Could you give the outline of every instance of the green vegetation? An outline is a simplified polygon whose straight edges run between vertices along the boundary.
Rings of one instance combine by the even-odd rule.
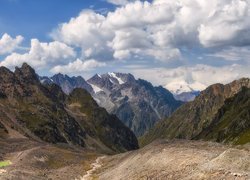
[[[248,130],[247,131],[242,133],[243,134],[240,134],[238,138],[238,139],[233,143],[237,145],[246,144],[250,142],[250,129]]]
[[[0,161],[0,168],[8,166],[12,164],[11,161],[7,160],[5,161]]]

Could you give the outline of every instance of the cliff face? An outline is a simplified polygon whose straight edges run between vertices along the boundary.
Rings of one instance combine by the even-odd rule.
[[[78,118],[71,114],[78,114],[74,111],[68,112],[67,103],[73,95],[69,96],[64,93],[59,86],[53,84],[49,84],[45,86],[41,84],[37,75],[33,69],[27,64],[23,64],[22,68],[16,68],[14,73],[3,67],[0,68],[0,109],[2,118],[0,120],[0,128],[1,134],[6,131],[6,127],[13,129],[25,136],[39,141],[43,141],[51,143],[64,143],[86,147],[92,148],[93,145],[96,150],[113,151],[124,151],[138,148],[137,140],[132,132],[128,129],[115,117],[117,121],[113,121],[114,117],[110,115],[95,104],[95,108],[88,109],[89,114],[82,114]],[[95,132],[95,130],[106,126],[109,122],[113,122],[109,127],[112,132],[112,138],[116,138],[116,141],[112,140],[108,143],[102,139],[98,135],[89,133],[89,131]],[[82,97],[77,97],[78,100],[86,104],[92,104],[94,101],[88,93],[84,92],[88,98]],[[105,114],[105,122],[97,116],[93,121],[89,121],[94,116],[103,113]],[[109,139],[107,138],[111,135],[106,131],[102,131],[101,137]],[[83,125],[81,125],[88,121],[91,125],[87,131]],[[123,130],[123,134],[117,131],[117,123],[119,128]],[[98,124],[93,124],[97,121],[102,122]],[[123,140],[129,136],[128,141]],[[85,120],[80,122],[79,118]],[[83,108],[87,109],[87,105]],[[116,143],[118,141],[121,143]]]

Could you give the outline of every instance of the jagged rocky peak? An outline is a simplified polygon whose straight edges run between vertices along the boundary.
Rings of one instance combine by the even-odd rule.
[[[9,69],[3,66],[0,66],[0,72],[1,76],[2,74],[6,75],[4,74],[8,74],[12,73]]]
[[[0,77],[1,83],[0,88],[1,94],[3,94],[7,96],[8,97],[27,96],[34,91],[33,87],[31,86],[35,85],[39,85],[40,83],[39,79],[37,75],[33,69],[26,63],[24,63],[20,68],[16,67],[15,71],[13,72],[4,67],[1,67],[0,70]],[[29,86],[25,86],[28,82]]]
[[[123,80],[123,81],[128,82],[133,82],[137,80],[135,78],[132,74],[128,73],[129,74],[123,73],[117,73],[115,74]]]
[[[51,79],[55,79],[56,81],[60,81],[65,79],[69,79],[69,75],[68,77],[65,73],[65,75],[61,73],[57,73],[59,74],[55,74],[55,75],[51,77]]]
[[[22,81],[22,80],[27,81],[34,83],[39,83],[39,77],[36,73],[34,69],[26,63],[22,63],[24,64],[19,68],[20,67],[16,67],[14,73],[17,78]]]
[[[106,74],[105,75],[112,79],[115,84],[120,84],[120,85],[128,82],[132,82],[136,80],[135,79],[133,75],[132,74],[120,73],[112,72],[110,72]]]
[[[225,85],[221,84],[218,83],[210,86],[208,88],[201,92],[201,96],[208,96],[212,95],[213,96],[224,96],[222,97],[227,98],[232,96],[240,91],[242,87],[246,87],[250,88],[250,79],[248,78],[242,78],[238,80],[236,80],[230,83]]]
[[[3,82],[7,81],[12,78],[14,77],[14,76],[13,72],[6,68],[7,67],[1,66],[0,69],[0,78],[1,82]]]
[[[60,73],[59,73],[49,78],[44,78],[44,80],[45,84],[48,79],[51,81],[48,81],[56,84],[62,87],[63,91],[67,94],[68,94],[73,91],[73,89],[77,88],[81,88],[85,89],[89,92],[92,93],[93,90],[91,86],[87,83],[83,77],[79,76],[75,77],[76,76],[70,77],[68,75],[64,75]]]
[[[105,92],[109,94],[111,92],[118,89],[131,83],[135,83],[136,80],[132,74],[119,73],[113,72],[109,72],[101,75],[100,74],[96,74],[87,81],[92,87],[95,93]]]
[[[121,85],[126,83],[129,82],[134,82],[136,80],[134,76],[132,74],[128,73],[129,74],[124,73],[110,72],[106,73],[101,75],[97,74],[93,76],[93,77],[88,80],[88,82],[96,84],[99,84],[101,86]]]
[[[95,86],[99,88],[101,88],[109,91],[113,89],[115,84],[116,84],[117,80],[113,78],[108,73],[106,74],[99,75],[97,74],[95,75],[87,81],[90,85],[92,85],[93,88],[95,88]]]
[[[99,105],[107,109],[110,113],[115,114],[130,128],[134,131],[137,136],[141,135],[151,127],[159,120],[164,117],[168,117],[172,112],[182,104],[180,101],[176,101],[171,93],[167,90],[162,87],[155,87],[149,82],[145,80],[141,79],[136,80],[132,74],[118,73],[108,73],[101,75],[96,75],[87,81],[90,83],[97,93],[93,94]]]

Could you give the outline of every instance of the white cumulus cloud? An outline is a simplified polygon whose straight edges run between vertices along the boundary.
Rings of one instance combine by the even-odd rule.
[[[181,48],[191,48],[195,47],[202,48],[235,46],[250,45],[250,0],[178,0],[174,1],[170,0],[155,0],[151,3],[146,1],[136,1],[132,2],[126,1],[117,1],[113,0],[112,3],[121,4],[125,6],[119,6],[112,12],[110,12],[106,15],[102,15],[90,10],[81,12],[77,17],[73,18],[68,22],[63,23],[52,33],[52,37],[56,40],[81,48],[85,59],[93,58],[97,60],[124,59],[146,55],[156,60],[167,61],[175,59],[180,59],[182,55]]]
[[[47,68],[56,64],[60,64],[67,63],[67,60],[76,56],[76,54],[74,50],[70,47],[63,43],[55,41],[53,42],[47,43],[43,43],[36,39],[32,39],[31,42],[31,46],[29,52],[22,54],[17,53],[13,53],[5,58],[0,64],[1,66],[5,66],[11,68],[18,66],[25,62],[29,63],[32,66],[39,69]]]
[[[216,2],[215,10],[211,12],[211,14],[203,21],[199,27],[199,37],[201,44],[208,47],[212,46],[225,45],[239,45],[250,44],[250,20],[249,22],[250,14],[250,0],[231,0],[229,1],[220,1]]]
[[[107,64],[103,62],[99,62],[93,59],[89,60],[83,61],[79,59],[76,59],[78,60],[68,63],[70,64],[64,65],[60,65],[56,66],[50,70],[52,71],[50,72],[57,73],[66,73],[70,74],[74,73],[75,74],[79,73],[79,74],[84,72],[86,71],[90,71],[98,67],[102,67],[106,65]]]
[[[18,47],[22,42],[24,38],[21,36],[20,35],[15,37],[16,38],[13,38],[9,35],[6,33],[1,37],[0,42],[0,55],[8,54],[13,52],[14,50],[18,48]]]

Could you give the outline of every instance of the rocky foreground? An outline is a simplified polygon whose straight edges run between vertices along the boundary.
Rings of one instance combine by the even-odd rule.
[[[27,139],[28,138],[20,138],[16,139],[9,139],[4,141],[0,139],[0,161],[8,161],[11,163],[9,165],[4,167],[0,167],[0,180],[45,180],[52,179],[69,180],[84,176],[88,170],[92,169],[91,163],[95,161],[99,155],[95,153],[90,152],[82,148],[78,148],[67,145],[53,145],[46,143],[35,142]]]
[[[210,142],[188,141],[172,141],[160,140],[149,145],[139,150],[104,158],[102,162],[102,167],[95,172],[94,173],[93,178],[108,180],[122,180],[153,179],[192,179],[196,180],[201,179],[250,179],[250,148],[248,145],[236,147],[232,147]]]
[[[21,179],[26,180],[33,179],[40,180],[51,179],[66,180],[70,179],[81,180],[95,179],[112,180],[118,180],[157,179],[193,179],[197,180],[202,179],[250,179],[250,145],[240,146],[226,146],[221,144],[209,142],[177,140],[171,141],[162,140],[156,141],[145,147],[139,150],[116,155],[107,155],[95,154],[82,149],[73,149],[67,146],[53,145],[33,142],[26,139],[13,139],[6,142],[0,141],[0,157],[4,160],[9,160],[11,164],[0,169],[0,179]]]

